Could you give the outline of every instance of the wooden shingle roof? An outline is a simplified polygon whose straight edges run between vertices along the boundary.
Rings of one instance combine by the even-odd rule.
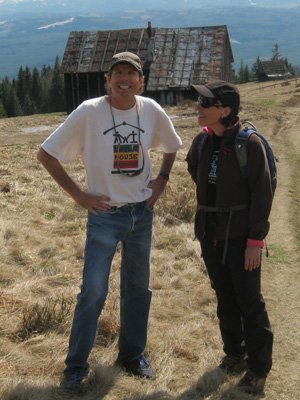
[[[62,63],[61,73],[82,73],[108,71],[112,56],[116,53],[126,51],[130,51],[139,54],[142,60],[146,60],[146,56],[149,38],[146,29],[132,29],[128,30],[104,31],[75,31],[70,33],[67,43]]]
[[[283,60],[269,60],[267,61],[260,61],[259,66],[259,72],[260,74],[264,74],[270,78],[283,77],[288,74],[288,70]]]
[[[153,46],[154,54],[150,70],[147,90],[162,90],[166,88],[175,88],[190,87],[191,83],[203,82],[209,77],[218,76],[218,69],[222,69],[225,45],[229,43],[228,35],[226,26],[221,26],[217,27],[191,28],[157,28],[155,33]],[[231,51],[229,63],[234,61]]]
[[[62,73],[67,74],[97,72],[106,72],[109,68],[111,58],[116,53],[124,51],[130,51],[140,55],[144,71],[148,71],[147,91],[163,90],[171,88],[186,88],[195,82],[202,82],[210,78],[219,77],[224,61],[224,49],[227,49],[228,63],[234,62],[226,26],[219,26],[187,28],[160,28],[130,29],[110,31],[79,31],[70,33],[62,62]]]

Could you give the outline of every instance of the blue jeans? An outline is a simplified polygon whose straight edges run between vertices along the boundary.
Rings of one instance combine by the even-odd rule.
[[[153,207],[146,202],[126,205],[120,208],[113,208],[107,212],[101,212],[97,215],[89,214],[87,224],[87,234],[85,252],[85,259],[82,284],[75,309],[69,343],[69,351],[65,362],[67,366],[65,372],[76,370],[83,374],[88,370],[88,358],[94,343],[98,319],[103,308],[108,292],[108,282],[112,261],[118,242],[122,242],[122,255],[120,273],[120,322],[119,353],[118,358],[119,362],[135,360],[143,353],[146,344],[148,319],[152,293],[149,287],[151,243],[152,239]]]

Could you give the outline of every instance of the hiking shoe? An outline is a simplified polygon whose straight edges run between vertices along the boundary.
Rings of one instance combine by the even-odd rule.
[[[121,362],[117,360],[116,364],[122,368],[126,373],[140,377],[150,379],[152,380],[155,379],[155,374],[152,368],[150,367],[149,362],[146,357],[142,355],[138,358],[132,361],[129,361]]]
[[[83,391],[83,386],[82,382],[85,376],[86,377],[88,373],[88,371],[87,371],[83,374],[82,372],[78,370],[73,370],[75,371],[70,371],[64,372],[63,377],[60,383],[60,388],[64,390],[65,391],[73,393],[82,393]]]
[[[266,377],[259,377],[254,374],[250,371],[247,371],[243,377],[239,382],[237,386],[239,390],[240,390],[245,393],[252,395],[263,397],[264,395],[264,388],[266,380]]]
[[[230,375],[237,375],[241,373],[246,370],[247,366],[246,367],[246,362],[244,354],[240,354],[242,355],[226,355],[221,361],[221,362],[218,367],[226,373]]]

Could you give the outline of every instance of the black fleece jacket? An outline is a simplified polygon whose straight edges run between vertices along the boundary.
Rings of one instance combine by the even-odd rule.
[[[258,136],[254,134],[250,136],[248,147],[248,172],[247,177],[242,173],[234,149],[235,138],[241,126],[238,121],[234,126],[223,133],[219,156],[218,171],[216,189],[216,207],[231,207],[246,204],[248,208],[233,212],[230,225],[229,238],[244,236],[249,239],[256,240],[263,240],[269,231],[269,224],[268,220],[271,209],[273,196],[267,159],[264,147]],[[212,135],[206,132],[201,132],[194,138],[186,158],[189,173],[196,184],[197,204],[202,206],[207,204],[207,183],[208,171],[212,153]],[[228,221],[228,212],[221,212],[216,215],[216,225],[214,229],[214,240],[224,240]],[[195,235],[200,240],[204,237],[207,228],[206,223],[206,211],[198,209],[195,216]],[[209,135],[203,146],[200,158],[198,144],[200,135]]]

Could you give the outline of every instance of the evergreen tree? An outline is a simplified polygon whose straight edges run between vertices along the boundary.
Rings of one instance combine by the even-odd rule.
[[[24,87],[25,91],[24,98],[30,95],[32,81],[31,72],[28,66],[26,66],[24,73]]]
[[[35,112],[40,112],[42,107],[42,84],[40,74],[36,67],[34,68],[32,72],[32,82],[31,86],[30,97],[32,101],[34,106]]]
[[[252,71],[251,69],[253,75],[257,77],[258,77],[259,67],[261,60],[260,62],[260,57],[258,56],[255,62],[252,67]]]
[[[50,112],[49,97],[50,90],[52,77],[52,70],[50,66],[48,66],[44,65],[42,70],[41,73],[42,93],[41,106],[41,112],[45,113]]]
[[[282,59],[280,53],[279,49],[279,45],[280,44],[276,43],[273,48],[272,52],[272,56],[271,60],[274,61],[278,61]]]
[[[56,57],[55,63],[52,76],[50,90],[49,96],[50,95],[49,103],[50,111],[53,112],[62,111],[65,109],[64,88],[64,81],[62,76],[60,73],[60,64],[59,59],[60,58]]]
[[[1,96],[0,97],[0,118],[5,117],[7,117],[7,115],[6,111],[4,107],[4,104],[3,104]]]
[[[289,72],[293,75],[295,75],[295,71],[293,66],[291,66],[293,65],[289,63],[287,57],[286,59],[285,57],[284,62],[288,71]]]
[[[239,83],[243,83],[244,81],[244,63],[242,59],[241,62],[241,63],[239,71],[238,70]]]
[[[250,80],[250,74],[249,69],[247,63],[244,68],[244,83],[249,82]]]
[[[35,113],[37,111],[34,103],[29,95],[27,94],[25,97],[22,107],[23,114],[26,115],[31,115]]]
[[[19,100],[20,104],[23,104],[25,97],[26,93],[25,86],[25,73],[22,66],[20,66],[16,82],[13,82],[13,86],[15,83],[16,94]]]
[[[237,84],[239,82],[239,78],[234,68],[232,68],[231,74],[232,78],[232,81]]]
[[[1,87],[2,99],[3,106],[8,117],[19,116],[17,115],[22,115],[22,110],[16,91],[15,87],[12,84],[7,77],[2,81]]]

